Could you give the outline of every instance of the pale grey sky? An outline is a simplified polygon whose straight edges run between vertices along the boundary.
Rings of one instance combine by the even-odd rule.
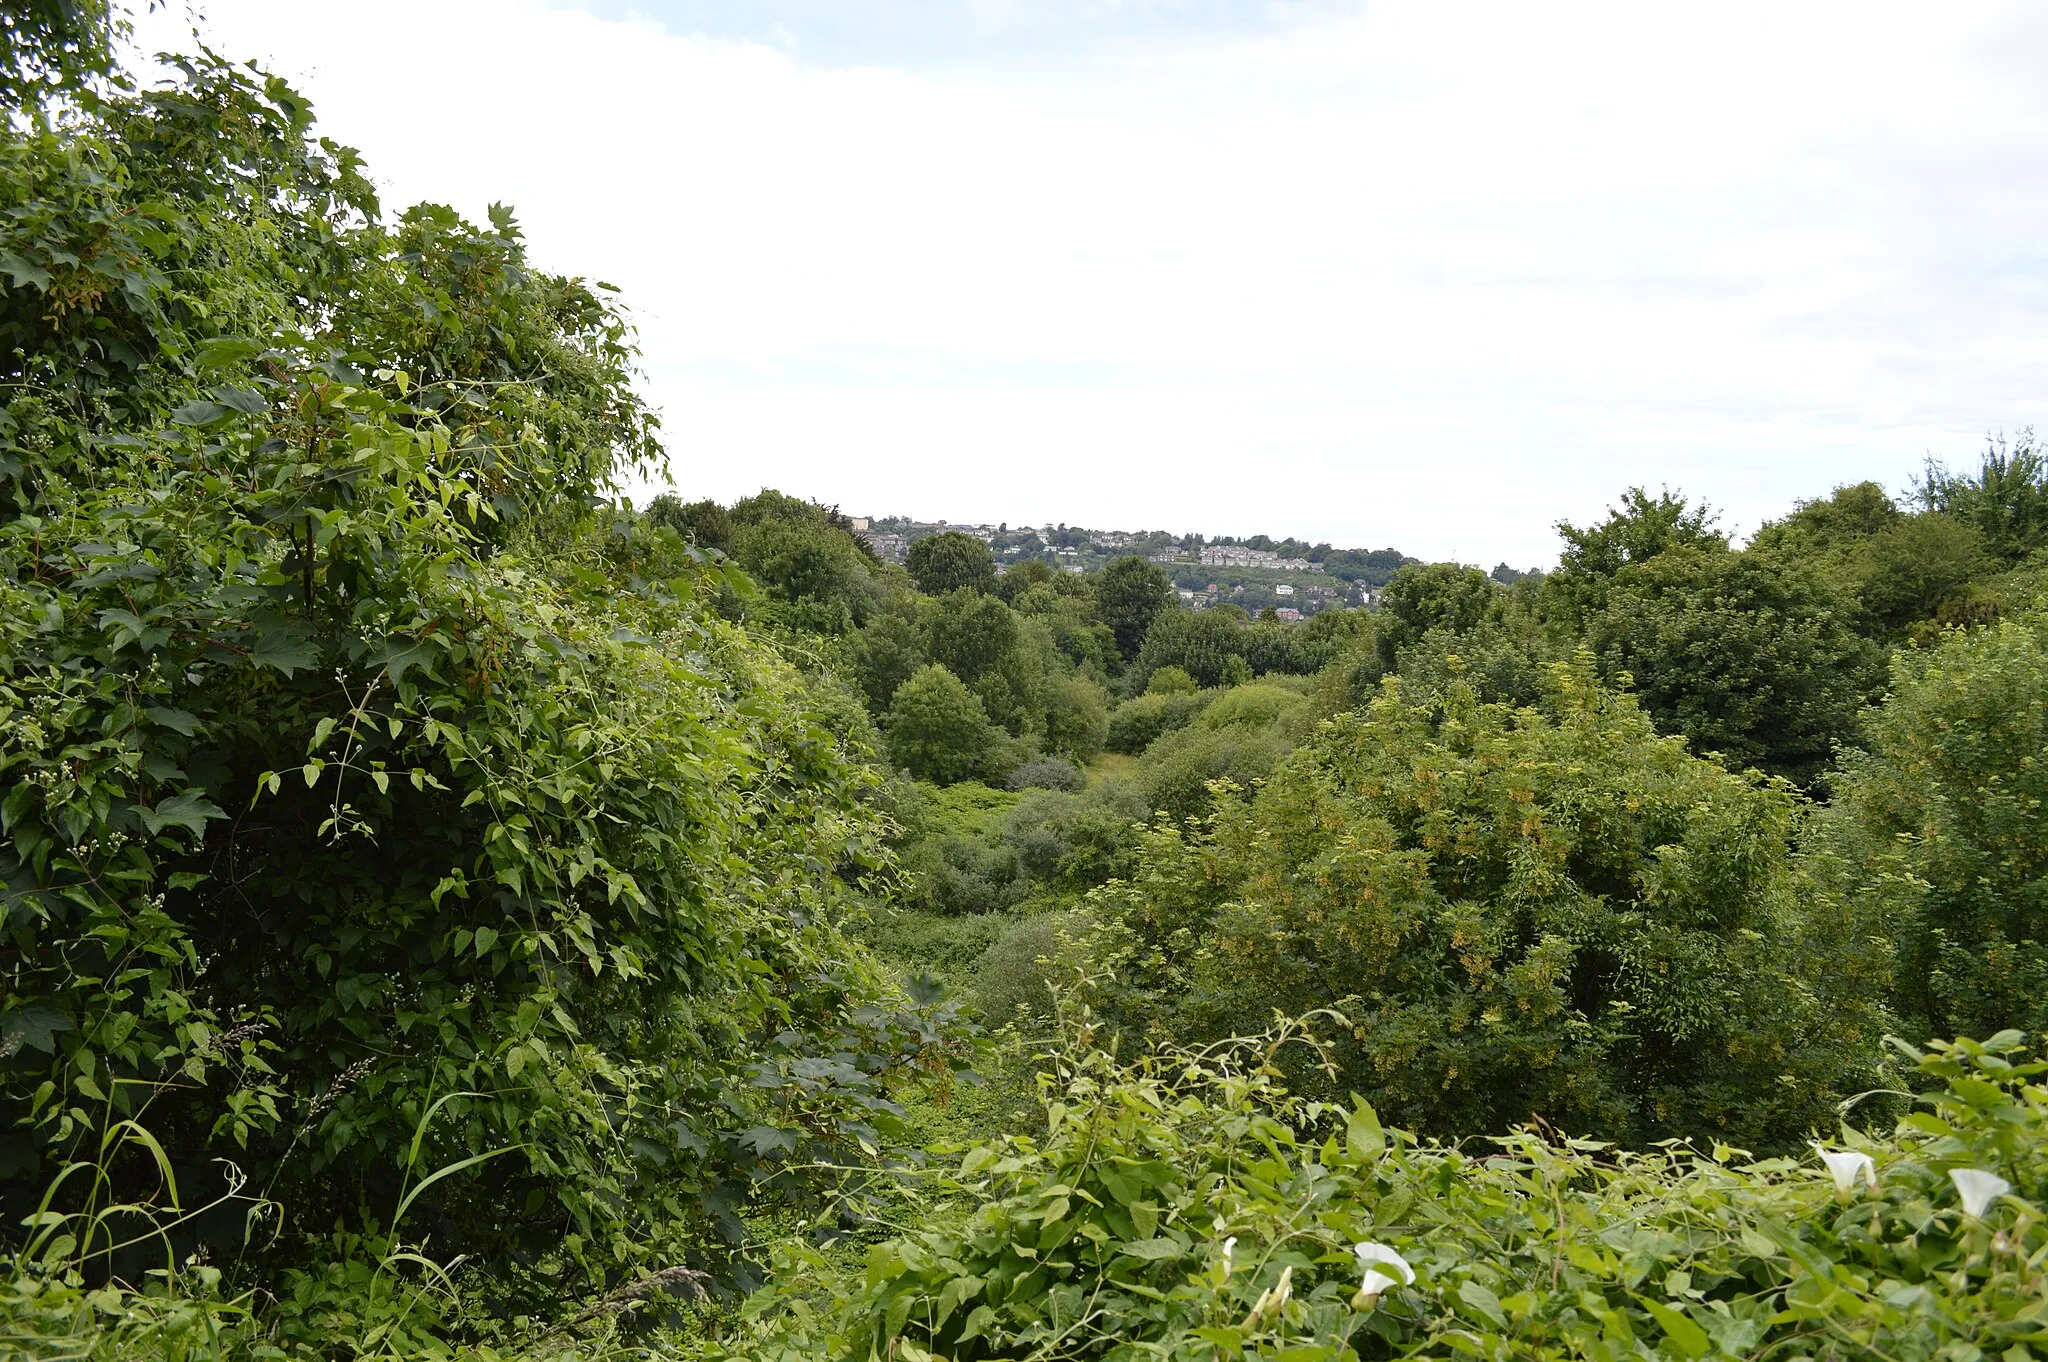
[[[763,4],[398,0],[206,0],[205,31],[217,50],[264,60],[315,99],[325,132],[364,151],[392,206],[431,197],[479,217],[493,199],[516,206],[539,264],[618,283],[636,316],[680,491],[729,499],[766,485],[874,514],[1300,536],[1484,563],[1551,561],[1556,518],[1590,519],[1631,482],[1704,495],[1736,530],[1864,476],[1902,489],[1925,455],[1970,459],[1984,433],[2041,420],[2048,346],[2047,8],[2024,4],[1566,4],[783,0]],[[143,23],[146,43],[175,44],[187,10],[181,0]]]

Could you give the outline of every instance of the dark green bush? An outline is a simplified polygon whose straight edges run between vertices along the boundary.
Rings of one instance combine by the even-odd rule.
[[[1018,855],[1020,867],[1038,889],[1075,895],[1131,870],[1138,844],[1133,826],[1146,820],[1150,813],[1134,782],[1119,780],[1099,783],[1076,795],[1045,790],[1028,793],[1004,818],[1001,836]]]
[[[1825,849],[1843,860],[1857,899],[1869,910],[1868,929],[1897,944],[1898,1007],[1920,1035],[2048,1027],[2048,754],[2048,617],[2034,616],[1974,632],[1951,631],[1930,648],[1901,650],[1893,659],[1892,693],[1869,721],[1870,751],[1845,753],[1843,766],[1830,780],[1837,796],[1824,818]]]
[[[1123,701],[1110,713],[1106,743],[1107,749],[1113,752],[1135,755],[1141,753],[1163,734],[1185,726],[1213,701],[1220,692],[1198,691],[1191,693],[1146,694]]]

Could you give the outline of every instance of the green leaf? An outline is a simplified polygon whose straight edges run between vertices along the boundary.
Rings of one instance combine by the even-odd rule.
[[[249,650],[249,660],[256,665],[273,669],[289,678],[299,671],[310,669],[318,665],[320,654],[316,644],[308,640],[285,637],[265,637]]]
[[[1474,1280],[1466,1280],[1459,1285],[1456,1292],[1457,1298],[1495,1326],[1503,1328],[1506,1324],[1506,1318],[1497,1294],[1484,1285]]]
[[[1708,1335],[1680,1309],[1648,1297],[1638,1295],[1634,1298],[1650,1313],[1674,1344],[1689,1358],[1702,1358],[1711,1347]]]
[[[54,280],[46,269],[15,253],[0,251],[0,272],[6,273],[17,286],[33,287],[39,291],[46,291]]]
[[[269,404],[262,394],[249,389],[235,386],[224,385],[212,389],[212,396],[225,407],[251,415],[261,414],[268,410]]]
[[[233,409],[218,402],[201,399],[192,399],[171,412],[171,420],[178,425],[193,427],[203,427],[214,423],[231,414]]]
[[[949,1318],[962,1303],[980,1293],[984,1283],[979,1276],[955,1276],[948,1281],[941,1292],[933,1322],[934,1330],[942,1329]]]
[[[194,833],[202,832],[206,821],[226,818],[225,812],[195,790],[187,790],[160,800],[154,808],[138,807],[138,815],[151,834],[157,834],[169,827],[182,827]]]
[[[1362,1162],[1372,1162],[1384,1152],[1386,1145],[1385,1133],[1373,1108],[1362,1099],[1353,1095],[1354,1108],[1346,1117],[1346,1147],[1352,1156]]]
[[[985,1304],[974,1308],[967,1316],[957,1341],[961,1344],[978,1337],[986,1337],[989,1326],[996,1321],[996,1311]]]
[[[1186,1247],[1171,1238],[1155,1237],[1133,1241],[1123,1244],[1119,1251],[1124,1255],[1148,1261],[1157,1261],[1181,1256]]]

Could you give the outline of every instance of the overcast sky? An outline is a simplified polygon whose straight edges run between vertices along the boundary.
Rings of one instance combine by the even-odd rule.
[[[218,51],[263,60],[313,97],[327,134],[363,150],[387,203],[513,204],[541,266],[616,282],[636,317],[679,491],[729,500],[765,485],[873,515],[1297,536],[1475,562],[1550,563],[1556,519],[1589,520],[1634,482],[1707,498],[1739,532],[1839,483],[1873,477],[1902,492],[1926,456],[1971,460],[1984,434],[2042,420],[2048,340],[2048,7],[2027,4],[1237,3],[1232,0],[652,0],[645,4],[527,0],[204,0],[203,30]],[[142,23],[146,45],[180,45],[193,6],[178,0]]]

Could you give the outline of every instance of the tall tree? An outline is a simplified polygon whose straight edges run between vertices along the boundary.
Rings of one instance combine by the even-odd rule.
[[[1709,542],[1667,549],[1639,563],[1626,564],[1602,586],[1603,605],[1586,620],[1585,637],[1610,681],[1630,677],[1644,708],[1666,732],[1684,735],[1698,751],[1720,753],[1736,770],[1752,765],[1803,784],[1814,780],[1832,763],[1835,745],[1856,740],[1861,709],[1882,682],[1882,652],[1852,628],[1854,607],[1809,566],[1768,554],[1733,552]]]
[[[2034,1032],[2048,1026],[2048,618],[2037,616],[1973,632],[1950,631],[1931,647],[1902,649],[1893,658],[1890,696],[1870,720],[1870,749],[1846,754],[1826,821],[1832,847],[1848,860],[1857,892],[1879,907],[1869,931],[1897,943],[1898,1006],[1920,1036],[1989,1035],[2010,1027]]]
[[[1562,521],[1555,527],[1565,542],[1558,570],[1545,578],[1544,591],[1561,617],[1575,625],[1603,602],[1607,583],[1626,567],[1644,563],[1664,552],[1677,547],[1726,548],[1727,536],[1711,528],[1717,516],[1705,503],[1695,506],[1666,489],[1653,499],[1640,487],[1630,488],[1602,522],[1581,528]]]
[[[1114,632],[1119,651],[1126,660],[1136,657],[1155,619],[1173,603],[1173,587],[1162,570],[1142,557],[1129,555],[1117,558],[1106,567],[1096,588],[1096,609],[1099,618]]]
[[[1929,509],[1939,510],[1977,529],[1990,552],[2003,561],[2012,564],[2048,544],[2048,463],[2029,428],[2014,441],[1994,440],[1987,445],[1975,472],[1956,472],[1930,460],[1918,487],[1919,495]]]
[[[930,595],[941,595],[963,588],[984,592],[993,590],[995,582],[994,559],[989,547],[984,541],[962,532],[950,530],[915,541],[906,555],[906,567],[921,590]]]
[[[885,728],[889,753],[894,761],[917,778],[944,784],[992,776],[1002,763],[997,755],[1004,750],[1002,736],[989,719],[980,699],[944,666],[935,663],[923,667],[896,688]]]

